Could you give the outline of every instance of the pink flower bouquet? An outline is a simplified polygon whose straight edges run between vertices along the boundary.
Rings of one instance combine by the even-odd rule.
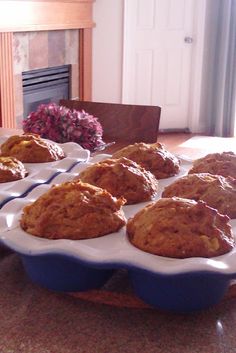
[[[75,142],[79,144],[84,148],[92,151],[105,144],[102,139],[103,129],[97,118],[83,111],[71,110],[63,106],[60,106],[54,103],[50,103],[48,104],[41,104],[35,112],[31,112],[27,118],[23,120],[23,131],[27,133],[34,133],[39,135],[43,138],[49,139],[59,143],[71,142]]]

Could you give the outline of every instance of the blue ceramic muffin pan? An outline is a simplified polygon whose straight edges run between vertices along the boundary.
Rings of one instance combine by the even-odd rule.
[[[65,158],[54,162],[40,163],[24,163],[25,167],[28,172],[28,176],[23,179],[17,181],[2,183],[0,183],[0,208],[8,202],[13,199],[19,197],[23,197],[31,190],[35,187],[39,185],[44,183],[48,183],[57,175],[63,172],[67,172],[71,170],[75,165],[82,162],[86,162],[90,157],[90,152],[84,149],[79,145],[70,141],[69,143],[59,144],[57,145],[61,146],[66,155]],[[1,139],[1,143],[3,142],[3,137]]]
[[[73,241],[64,239],[58,240],[49,240],[33,236],[24,232],[19,225],[19,221],[23,207],[36,199],[49,188],[49,183],[35,187],[26,197],[10,201],[0,210],[0,241],[20,255],[27,273],[33,281],[47,288],[59,291],[84,291],[101,287],[111,276],[114,270],[121,268],[127,269],[136,295],[144,301],[154,307],[179,312],[189,312],[207,308],[219,302],[225,293],[232,280],[236,278],[236,248],[224,255],[210,259],[206,258],[173,259],[154,255],[141,251],[132,245],[127,238],[125,226],[118,232],[94,239]],[[53,184],[73,179],[82,170],[86,167],[86,163],[72,167],[71,172],[58,175],[52,180]],[[148,203],[142,203],[123,207],[126,218],[131,217]],[[177,177],[159,181],[159,198],[163,188]],[[232,230],[236,235],[236,220],[231,220]],[[181,166],[181,175],[186,174],[188,165]]]

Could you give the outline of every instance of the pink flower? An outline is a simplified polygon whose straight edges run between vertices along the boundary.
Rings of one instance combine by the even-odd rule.
[[[35,112],[30,113],[28,117],[23,120],[23,131],[37,134],[44,138],[52,140],[59,143],[71,142],[75,142],[79,144],[83,147],[92,151],[105,143],[102,139],[103,130],[101,125],[97,118],[84,111],[71,110],[63,106],[60,106],[54,103],[50,103],[48,104],[41,104]]]

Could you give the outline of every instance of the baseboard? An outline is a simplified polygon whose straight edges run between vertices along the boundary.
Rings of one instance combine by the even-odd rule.
[[[175,128],[169,128],[167,129],[159,129],[158,133],[191,133],[189,129],[190,128],[179,128],[181,129]]]

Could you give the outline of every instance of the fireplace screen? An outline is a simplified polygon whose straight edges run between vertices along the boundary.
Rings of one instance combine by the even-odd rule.
[[[27,71],[22,73],[23,93],[24,119],[28,116],[30,112],[35,111],[40,104],[46,104],[51,102],[58,103],[60,99],[70,99],[70,91],[71,83],[70,85],[71,75],[71,65],[64,65],[50,68]]]

